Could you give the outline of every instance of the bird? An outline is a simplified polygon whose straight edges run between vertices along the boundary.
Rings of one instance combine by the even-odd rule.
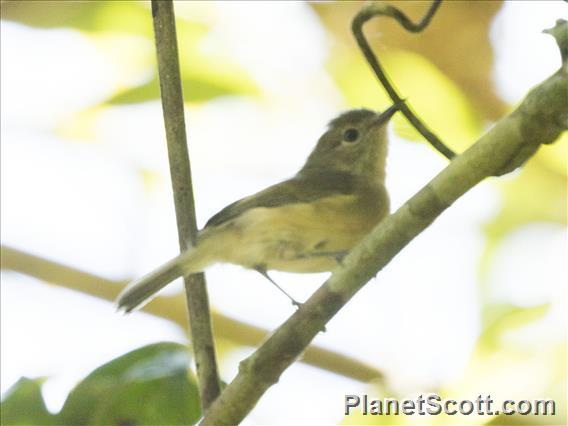
[[[301,169],[292,177],[230,204],[209,219],[205,226],[197,233],[196,244],[155,270],[127,285],[117,298],[118,309],[128,313],[147,303],[158,291],[177,278],[204,271],[209,266],[218,263],[236,264],[259,272],[273,283],[297,305],[300,305],[280,287],[267,273],[271,270],[299,273],[330,272],[351,249],[365,237],[389,212],[389,197],[385,184],[385,168],[388,144],[387,124],[401,106],[400,101],[381,112],[363,108],[346,111],[331,120]]]

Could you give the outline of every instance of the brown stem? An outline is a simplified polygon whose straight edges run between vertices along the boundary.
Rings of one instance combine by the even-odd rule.
[[[162,104],[166,136],[178,231],[180,250],[185,251],[195,244],[197,232],[191,174],[185,129],[183,96],[180,74],[173,4],[172,0],[152,0],[152,9]],[[220,394],[220,386],[205,279],[203,274],[195,274],[184,279],[190,321],[191,339],[194,352],[202,407],[204,412]]]
[[[359,46],[372,69],[379,80],[394,103],[401,103],[400,110],[408,120],[427,141],[437,150],[447,158],[451,160],[456,154],[449,148],[430,130],[422,122],[409,107],[407,102],[403,103],[401,98],[388,77],[366,39],[362,28],[365,23],[376,16],[387,16],[391,17],[401,24],[405,29],[411,32],[419,32],[426,28],[440,5],[442,0],[434,0],[430,8],[426,14],[418,24],[414,24],[405,14],[395,7],[391,5],[380,3],[373,3],[361,9],[352,22],[352,30]]]

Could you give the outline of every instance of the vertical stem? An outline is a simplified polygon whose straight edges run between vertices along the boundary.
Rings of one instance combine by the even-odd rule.
[[[175,208],[179,239],[180,251],[186,250],[195,244],[197,231],[191,174],[185,129],[183,96],[180,75],[173,4],[171,0],[152,0],[152,12],[154,27],[161,95]],[[187,299],[192,346],[194,352],[203,412],[207,409],[220,393],[220,387],[205,279],[203,274],[196,274],[185,278],[185,288]]]

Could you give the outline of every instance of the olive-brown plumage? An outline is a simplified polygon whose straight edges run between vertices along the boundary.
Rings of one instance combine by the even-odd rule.
[[[321,136],[302,169],[293,177],[231,204],[212,217],[199,233],[196,245],[156,270],[129,285],[118,298],[118,307],[128,312],[144,303],[159,290],[178,277],[202,271],[211,264],[222,262],[236,264],[265,273],[268,269],[292,272],[317,272],[328,271],[378,223],[389,213],[389,198],[384,185],[387,148],[386,123],[399,108],[396,104],[380,114],[366,109],[352,110],[342,114],[330,122],[327,131]]]

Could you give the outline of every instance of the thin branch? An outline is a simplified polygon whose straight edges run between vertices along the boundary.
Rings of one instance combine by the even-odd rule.
[[[377,77],[394,103],[401,103],[402,99],[396,90],[380,64],[377,57],[373,52],[363,33],[362,25],[376,16],[387,16],[391,17],[401,24],[405,29],[411,32],[419,32],[426,28],[440,5],[442,0],[434,0],[430,8],[426,14],[418,24],[414,24],[405,14],[395,7],[391,5],[382,3],[373,3],[363,7],[353,20],[352,25],[352,30],[360,48],[369,64]],[[431,131],[422,122],[414,113],[410,108],[407,102],[401,104],[401,111],[412,125],[415,127],[432,146],[447,158],[451,160],[456,154],[449,148]]]
[[[76,291],[111,302],[115,301],[120,291],[130,280],[117,281],[111,280],[92,274],[37,256],[6,246],[1,246],[0,269],[18,272],[58,286]],[[361,361],[337,352],[314,345],[308,347],[300,362],[365,383],[377,380],[383,380],[383,374],[377,369]],[[268,337],[269,331],[234,319],[217,312],[212,312],[212,319],[216,338],[224,339],[238,345],[257,347]],[[146,313],[171,321],[187,332],[187,319],[185,299],[181,294],[174,296],[159,296],[153,300],[151,304],[144,305],[141,310]]]
[[[565,68],[568,61],[568,35],[567,20],[563,19],[558,19],[555,26],[549,29],[543,30],[543,34],[544,33],[552,35],[555,39],[560,50],[561,55],[561,59]]]
[[[166,133],[169,160],[179,238],[180,250],[185,251],[195,244],[197,232],[191,174],[185,129],[183,95],[180,75],[173,4],[171,0],[152,0],[152,8],[162,104]],[[195,274],[184,279],[189,314],[192,345],[194,351],[202,408],[204,412],[220,393],[220,383],[217,366],[208,299],[204,274]]]
[[[277,382],[283,371],[291,365],[328,321],[374,276],[392,260],[408,243],[425,229],[444,211],[461,196],[485,178],[506,173],[520,166],[536,152],[540,145],[554,142],[562,132],[568,129],[568,71],[564,66],[547,80],[532,90],[514,112],[498,121],[494,127],[465,152],[456,158],[440,173],[393,214],[380,223],[369,235],[344,258],[327,281],[283,324],[270,337],[256,352],[241,362],[238,374],[204,415],[201,425],[239,424],[270,386]]]

